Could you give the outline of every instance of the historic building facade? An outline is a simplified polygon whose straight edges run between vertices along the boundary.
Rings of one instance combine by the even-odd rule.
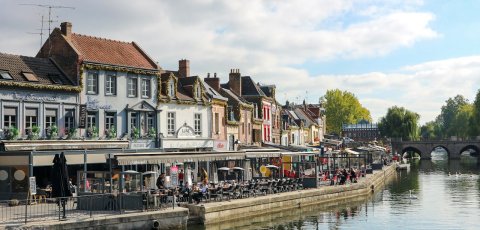
[[[161,75],[161,88],[159,96],[159,104],[162,111],[159,116],[160,126],[160,147],[168,151],[177,151],[213,150],[214,146],[214,140],[212,137],[212,112],[211,103],[205,91],[206,89],[201,78],[197,76],[190,76],[190,68],[188,60],[179,60],[179,71],[167,71]]]
[[[79,84],[82,88],[80,96],[80,110],[78,127],[81,131],[81,135],[87,138],[103,138],[107,139],[126,138],[131,140],[131,148],[157,148],[156,140],[158,131],[158,118],[161,111],[157,109],[158,77],[162,70],[135,42],[124,42],[73,33],[71,23],[63,22],[60,29],[56,27],[37,55],[37,57],[49,57],[57,61],[64,71],[69,73],[73,81]]]
[[[1,138],[13,140],[20,139],[52,139],[65,138],[76,134],[75,128],[78,121],[78,106],[80,87],[76,86],[70,79],[58,66],[53,59],[21,56],[0,53],[0,110]]]

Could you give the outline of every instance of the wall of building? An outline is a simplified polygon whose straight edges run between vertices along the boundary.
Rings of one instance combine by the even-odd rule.
[[[156,106],[157,102],[157,77],[150,75],[137,75],[137,97],[127,97],[127,79],[132,76],[125,72],[97,70],[86,70],[83,74],[83,80],[84,88],[81,94],[80,104],[87,104],[87,110],[92,111],[96,111],[97,124],[98,132],[100,137],[105,136],[105,118],[106,112],[111,112],[115,113],[116,125],[115,125],[117,136],[121,136],[130,133],[129,116],[128,111],[124,109],[128,106],[130,107],[144,101],[153,106]],[[98,74],[98,89],[96,94],[91,94],[87,93],[87,75],[94,72]],[[106,73],[112,73],[116,74],[116,95],[106,95]],[[150,97],[148,98],[143,98],[141,88],[141,79],[150,79],[151,88]],[[86,129],[84,129],[82,135],[86,134]],[[143,130],[144,132],[148,132],[148,130]]]
[[[40,136],[45,138],[46,132],[46,121],[45,116],[47,110],[53,110],[56,114],[56,124],[59,130],[58,136],[63,136],[65,133],[65,121],[64,119],[66,111],[71,109],[75,110],[75,120],[78,125],[78,94],[65,92],[53,92],[37,91],[17,89],[0,89],[0,122],[2,129],[5,129],[5,108],[16,108],[16,127],[19,131],[19,137],[26,137],[26,119],[25,112],[27,108],[31,108],[36,109],[37,121],[37,125],[40,129]],[[3,131],[2,133],[2,139],[3,137]]]

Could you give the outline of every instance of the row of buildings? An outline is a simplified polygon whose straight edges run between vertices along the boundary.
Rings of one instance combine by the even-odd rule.
[[[129,149],[162,149],[166,151],[216,151],[236,150],[243,147],[268,145],[289,146],[319,145],[325,132],[325,120],[324,111],[321,104],[281,105],[276,99],[276,86],[255,82],[253,77],[242,75],[239,69],[231,69],[226,82],[222,83],[218,74],[202,76],[190,74],[190,60],[180,60],[178,70],[164,70],[135,42],[126,42],[72,33],[72,23],[64,22],[59,28],[55,28],[35,57],[30,57],[0,53],[0,120],[1,126],[0,138],[7,140],[64,139],[129,140]]]

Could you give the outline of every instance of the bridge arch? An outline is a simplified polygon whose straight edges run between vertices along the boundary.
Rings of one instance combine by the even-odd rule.
[[[403,158],[404,156],[404,154],[408,152],[410,152],[417,153],[422,159],[424,154],[419,148],[412,146],[406,146],[402,149],[401,154]]]
[[[476,153],[470,155],[479,156],[480,152],[480,148],[478,146],[470,144],[471,145],[467,145],[461,148],[459,154],[460,155],[464,152],[468,150],[474,150],[475,152]]]
[[[436,149],[440,148],[445,150],[447,154],[447,157],[450,158],[451,154],[451,150],[444,145],[437,145],[433,147],[430,151],[431,152],[435,151]]]

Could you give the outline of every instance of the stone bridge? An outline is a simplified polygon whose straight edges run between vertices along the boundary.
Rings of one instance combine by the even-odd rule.
[[[403,154],[410,151],[418,153],[422,159],[431,159],[431,153],[435,148],[440,147],[446,150],[448,155],[448,159],[456,159],[460,158],[461,153],[467,150],[472,150],[476,152],[476,154],[480,154],[480,140],[467,140],[463,141],[443,140],[412,141],[392,140],[392,147],[393,153]]]

